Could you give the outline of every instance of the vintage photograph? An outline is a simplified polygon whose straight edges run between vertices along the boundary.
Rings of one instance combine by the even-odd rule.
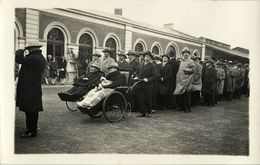
[[[89,1],[85,6],[51,7],[46,8],[14,6],[14,53],[13,80],[15,85],[14,140],[14,155],[44,154],[121,154],[180,155],[242,156],[250,157],[250,129],[249,100],[251,96],[251,47],[246,34],[249,28],[249,22],[250,12],[256,2],[236,1],[150,1],[142,0],[113,3],[108,3],[100,1]]]

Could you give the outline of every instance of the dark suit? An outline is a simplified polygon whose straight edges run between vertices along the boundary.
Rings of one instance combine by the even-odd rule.
[[[170,96],[168,98],[168,102],[170,107],[175,108],[177,107],[176,98],[177,97],[173,94],[175,90],[176,86],[176,76],[179,69],[179,65],[180,65],[178,61],[174,58],[173,58],[171,59],[170,59],[168,63],[171,65],[172,71],[172,75],[170,79],[170,84],[173,84],[170,87]],[[179,102],[178,104],[180,104]]]
[[[162,66],[162,63],[159,67],[159,76],[160,74],[159,83],[159,90],[160,98],[159,96],[160,107],[167,108],[168,105],[167,98],[169,98],[170,90],[172,85],[171,82],[172,72],[172,68],[170,64],[168,63],[166,63],[165,66]]]
[[[117,62],[118,64],[119,69],[122,70],[126,69],[126,70],[130,69],[129,63],[128,62],[124,60],[123,62],[119,61]]]
[[[25,57],[23,56],[24,52],[25,51],[20,49],[16,51],[16,55],[15,60],[17,63],[21,64],[21,67],[18,78],[17,91],[16,106],[19,107],[20,111],[24,111],[26,114],[26,126],[29,131],[37,131],[38,113],[39,111],[43,111],[42,100],[41,78],[42,78],[45,69],[46,63],[45,57],[41,54],[41,50],[36,50],[32,52],[31,52]]]
[[[139,79],[142,79],[147,78],[148,80],[148,82],[144,82],[141,84],[139,89],[136,94],[137,96],[139,107],[139,111],[144,114],[146,109],[148,113],[151,113],[152,107],[152,99],[153,81],[155,80],[156,76],[156,69],[153,63],[147,63],[147,64],[141,65],[140,64],[137,70],[137,75]]]

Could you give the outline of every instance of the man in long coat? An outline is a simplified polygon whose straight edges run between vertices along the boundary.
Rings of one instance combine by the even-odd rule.
[[[203,74],[204,74],[202,78],[202,88],[201,92],[203,93],[204,101],[207,105],[208,106],[215,106],[215,93],[216,89],[217,73],[214,64],[213,60],[208,60],[206,63]]]
[[[127,56],[128,54],[129,62],[129,66],[132,71],[133,76],[136,72],[139,65],[138,58],[138,56],[136,52],[132,51],[128,51]]]
[[[193,55],[191,58],[194,62],[195,67],[195,71],[192,84],[191,102],[191,103],[193,106],[197,106],[200,102],[200,93],[202,86],[202,78],[201,80],[202,74],[202,68],[200,64],[199,65],[200,59],[200,57],[196,56]]]
[[[194,72],[195,72],[195,67],[194,63],[190,58],[190,50],[186,47],[182,50],[182,54],[183,58],[180,65],[178,72],[177,71],[176,88],[174,94],[180,95],[181,103],[181,110],[183,110],[185,112],[191,112],[191,90]]]
[[[22,138],[35,137],[37,134],[37,127],[39,111],[43,111],[42,101],[42,97],[41,80],[46,65],[46,61],[43,55],[42,55],[40,47],[43,47],[38,41],[33,41],[27,44],[29,45],[24,50],[20,49],[16,51],[16,55],[15,60],[18,64],[21,64],[21,67],[18,78],[17,91],[16,106],[19,107],[19,110],[25,112],[26,118],[26,129],[25,133],[21,136]],[[24,56],[24,51],[26,50],[30,51],[28,55]]]
[[[152,58],[152,55],[150,51],[148,51],[144,53],[144,63],[143,65],[139,65],[139,67],[137,70],[137,77],[135,77],[136,80],[140,79],[143,81],[136,93],[138,101],[140,114],[136,117],[151,117],[152,115],[152,98],[153,82],[156,77],[156,70],[154,65],[150,62]],[[147,110],[147,115],[146,113]]]
[[[217,98],[216,96],[216,101],[219,102],[223,97],[224,82],[226,78],[225,70],[220,66],[222,66],[222,62],[219,61],[215,63],[216,67],[217,75],[216,90]]]
[[[234,94],[234,98],[241,99],[242,91],[243,79],[244,81],[245,74],[244,70],[242,68],[242,64],[240,63],[237,64],[237,69],[235,77],[235,87]]]
[[[163,111],[164,110],[167,108],[168,108],[168,101],[167,99],[170,95],[170,91],[172,84],[171,85],[172,72],[172,68],[170,64],[169,65],[170,56],[166,54],[162,56],[162,60],[163,60],[158,69],[159,75],[159,93],[160,97],[158,97],[160,105],[160,109],[161,107]]]
[[[170,87],[170,96],[169,94],[168,99],[167,101],[169,106],[173,108],[176,108],[177,106],[177,102],[176,98],[177,98],[175,94],[174,96],[174,92],[176,87],[176,76],[179,69],[179,67],[180,63],[176,60],[176,55],[175,50],[174,52],[173,50],[169,52],[170,59],[169,62],[170,66],[171,64],[172,71],[170,72],[172,72],[170,80],[170,84],[173,84]]]
[[[227,97],[227,101],[232,101],[234,91],[235,87],[235,80],[236,70],[233,65],[233,62],[232,61],[228,61],[228,67],[226,73],[226,87]]]

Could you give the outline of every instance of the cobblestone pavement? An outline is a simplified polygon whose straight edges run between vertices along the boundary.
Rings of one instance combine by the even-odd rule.
[[[235,100],[231,102],[224,101],[212,108],[203,106],[195,107],[192,113],[184,113],[176,110],[156,111],[152,118],[136,118],[137,113],[132,112],[130,116],[117,123],[110,123],[106,121],[104,117],[96,119],[92,119],[79,111],[73,112],[66,109],[65,102],[60,101],[57,95],[58,92],[67,90],[71,86],[43,86],[43,93],[44,111],[40,113],[39,124],[39,133],[37,137],[30,139],[21,139],[20,134],[24,131],[25,121],[25,114],[16,109],[15,126],[15,153],[19,154],[30,153],[114,153],[137,154],[141,153],[154,154],[205,154],[209,155],[213,154],[222,155],[249,155],[249,132],[248,128],[249,122],[248,117],[248,98],[242,97],[242,100]]]

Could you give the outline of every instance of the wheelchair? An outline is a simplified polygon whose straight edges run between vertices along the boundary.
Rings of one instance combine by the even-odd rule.
[[[117,88],[104,98],[96,105],[90,108],[85,108],[77,106],[77,101],[81,101],[83,98],[82,94],[75,96],[66,99],[66,105],[69,110],[74,111],[78,110],[92,118],[99,118],[103,116],[104,116],[107,121],[114,123],[114,122],[118,122],[123,118],[125,118],[129,116],[131,112],[132,108],[130,100],[130,98],[133,95],[136,88],[141,82],[142,81],[138,81],[134,83],[130,83],[131,75],[131,70],[120,70],[121,74],[125,77],[126,83],[124,86],[117,87]]]

